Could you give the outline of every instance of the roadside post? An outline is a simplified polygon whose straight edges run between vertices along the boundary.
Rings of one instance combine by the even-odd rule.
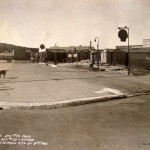
[[[58,42],[56,42],[55,45],[56,48],[54,54],[54,65],[57,65],[58,61],[57,58],[58,46]]]
[[[89,68],[93,70],[94,68],[93,69],[95,62],[95,53],[92,49],[92,41],[90,41],[90,61]]]
[[[98,42],[97,47],[97,51],[98,49],[97,54],[98,52],[97,57],[97,66],[99,70],[99,62],[100,58],[99,49],[99,37],[95,37],[94,41],[96,42],[97,41]]]
[[[42,62],[45,62],[45,57],[44,53],[46,53],[46,48],[44,44],[41,44],[40,46],[39,53],[41,53],[40,57],[41,55],[41,58],[40,58]]]
[[[127,37],[128,39],[128,75],[130,75],[130,56],[129,43],[129,27],[125,26],[126,27],[118,27],[119,30],[118,35],[119,39],[120,37],[121,42],[126,42]],[[127,30],[127,31],[126,32],[126,30]]]

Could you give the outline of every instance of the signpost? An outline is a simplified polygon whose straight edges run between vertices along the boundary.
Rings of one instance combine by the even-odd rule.
[[[128,75],[130,75],[130,61],[129,48],[129,27],[125,26],[126,27],[118,27],[119,30],[118,35],[118,36],[122,42],[126,42],[127,37],[128,39]],[[126,30],[127,30],[127,31],[126,32]]]
[[[95,41],[94,39],[95,42],[98,41],[97,48],[98,49],[97,54],[98,52],[97,56],[97,60],[98,70],[99,68],[99,61],[100,57],[99,52],[99,37],[95,37]]]

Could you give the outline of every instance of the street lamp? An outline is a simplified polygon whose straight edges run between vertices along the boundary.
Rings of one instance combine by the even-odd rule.
[[[127,34],[128,42],[128,75],[130,75],[130,56],[129,51],[130,53],[129,48],[129,27],[125,26],[126,27],[119,27],[117,28],[121,31],[122,30],[127,30]]]
[[[98,42],[97,46],[98,52],[98,60],[97,65],[98,63],[98,70],[99,68],[99,57],[100,59],[99,54],[99,37],[95,37],[94,41],[96,42],[97,41]]]
[[[58,42],[56,42],[55,45],[56,47],[57,45],[57,49],[55,49],[54,58],[54,65],[57,65],[57,54],[58,46]]]

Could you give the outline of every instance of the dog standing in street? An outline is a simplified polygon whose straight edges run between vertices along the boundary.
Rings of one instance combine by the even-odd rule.
[[[0,79],[2,74],[4,79],[5,77],[6,79],[6,70],[0,70]]]

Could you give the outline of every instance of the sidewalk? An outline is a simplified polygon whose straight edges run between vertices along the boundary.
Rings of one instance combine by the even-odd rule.
[[[108,99],[114,99],[118,97],[126,97],[126,93],[130,93],[145,92],[150,91],[150,75],[142,76],[130,76],[123,74],[117,74],[99,71],[97,72],[81,69],[71,68],[73,67],[65,66],[61,65],[56,67],[49,66],[45,66],[40,64],[32,63],[13,63],[12,69],[8,71],[6,79],[0,79],[0,95],[1,107],[8,107],[9,105],[14,106],[29,106],[29,108],[33,108],[35,106],[48,106],[56,108],[56,107],[76,105],[87,103],[91,103],[93,101],[102,101]],[[119,92],[117,94],[115,90]]]

